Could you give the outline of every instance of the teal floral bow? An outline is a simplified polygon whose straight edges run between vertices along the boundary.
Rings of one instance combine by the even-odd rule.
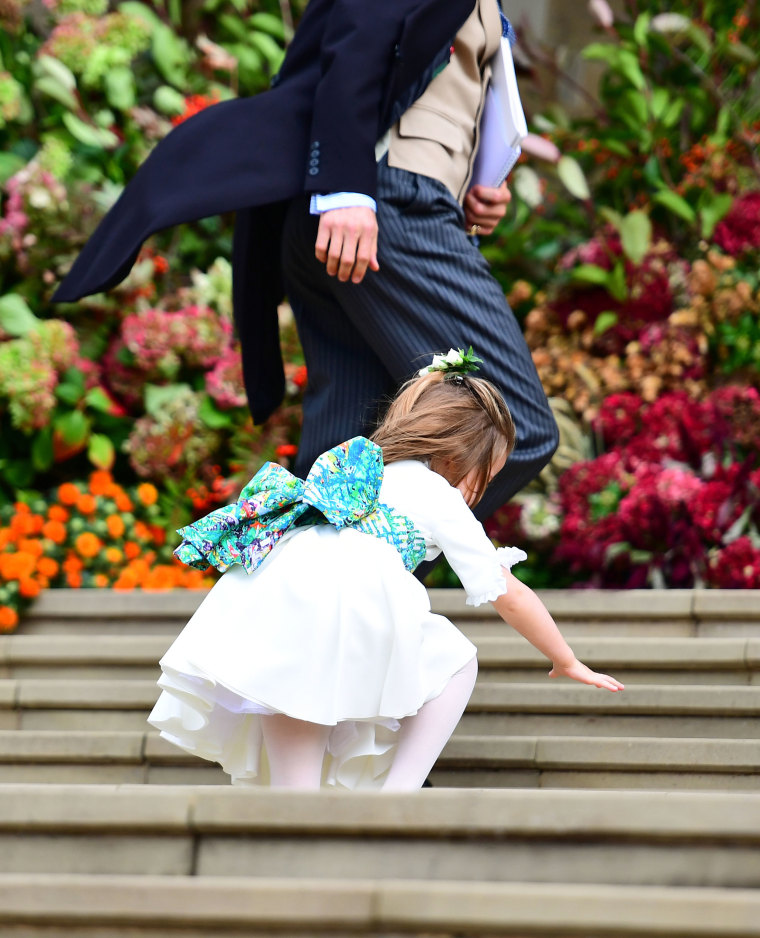
[[[184,564],[202,569],[210,565],[223,572],[235,564],[241,564],[249,574],[259,566],[284,534],[293,527],[327,523],[339,528],[350,526],[389,542],[398,550],[407,569],[412,571],[425,556],[425,541],[410,519],[378,501],[384,471],[381,447],[365,438],[356,437],[324,453],[316,460],[304,482],[276,463],[267,462],[243,489],[237,502],[216,510],[178,532],[184,539],[174,553]]]

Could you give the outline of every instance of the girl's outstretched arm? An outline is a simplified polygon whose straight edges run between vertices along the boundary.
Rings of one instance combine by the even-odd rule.
[[[505,569],[507,592],[492,601],[492,605],[505,621],[552,661],[553,667],[549,673],[550,677],[566,676],[583,683],[592,685],[615,692],[622,690],[624,685],[609,675],[593,671],[578,660],[560,632],[551,615],[535,593]]]

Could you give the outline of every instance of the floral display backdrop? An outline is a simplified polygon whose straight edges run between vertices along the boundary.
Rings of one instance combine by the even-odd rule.
[[[529,551],[521,575],[535,586],[660,587],[760,587],[760,91],[758,6],[741,0],[628,0],[617,18],[604,0],[578,7],[596,34],[581,55],[599,70],[598,92],[575,87],[576,106],[567,111],[541,90],[558,81],[574,88],[554,49],[546,48],[518,22],[520,83],[534,83],[543,105],[528,117],[532,132],[511,181],[514,198],[507,220],[482,247],[519,318],[561,429],[560,450],[538,480],[487,523],[491,536]],[[264,427],[253,427],[245,405],[238,345],[231,322],[231,217],[211,218],[151,239],[127,280],[110,293],[55,307],[49,298],[84,242],[150,149],[178,123],[219,100],[262,92],[276,71],[305,3],[285,0],[124,0],[0,0],[0,629],[12,629],[25,605],[46,586],[203,587],[210,581],[178,567],[170,555],[176,528],[228,500],[268,458],[287,464],[297,451],[306,374],[289,308],[279,310],[288,388],[284,405]],[[432,573],[433,586],[455,583],[445,565]]]

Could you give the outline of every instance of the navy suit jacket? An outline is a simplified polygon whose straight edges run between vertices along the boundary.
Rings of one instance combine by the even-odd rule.
[[[241,340],[246,388],[254,421],[263,422],[282,401],[284,383],[276,309],[283,295],[280,271],[280,241],[286,202],[301,193],[351,191],[375,196],[377,173],[374,151],[376,141],[423,91],[437,69],[448,60],[451,41],[474,7],[473,0],[310,0],[272,89],[256,96],[216,104],[178,126],[154,149],[94,233],[54,295],[53,301],[70,301],[111,288],[127,276],[145,239],[158,230],[224,212],[236,211],[233,257],[233,297],[236,323]]]

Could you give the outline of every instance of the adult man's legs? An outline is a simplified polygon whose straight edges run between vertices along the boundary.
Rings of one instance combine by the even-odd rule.
[[[462,210],[442,184],[426,177],[390,168],[382,162],[378,168],[379,273],[369,272],[361,284],[342,283],[329,276],[314,256],[317,219],[309,216],[306,202],[293,203],[285,226],[283,267],[310,374],[298,471],[304,472],[319,453],[340,441],[372,427],[378,403],[440,350],[471,345],[483,360],[480,373],[501,388],[515,421],[519,443],[504,469],[493,481],[476,512],[484,519],[535,476],[551,457],[557,442],[557,428],[520,329],[482,255],[465,235]]]

